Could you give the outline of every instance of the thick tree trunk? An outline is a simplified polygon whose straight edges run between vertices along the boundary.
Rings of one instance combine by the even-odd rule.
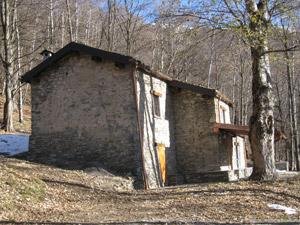
[[[2,27],[3,37],[2,41],[3,45],[3,49],[1,54],[2,64],[6,75],[5,80],[6,81],[5,90],[6,100],[4,105],[3,116],[4,122],[2,127],[6,132],[10,132],[14,131],[13,126],[13,93],[12,95],[13,87],[13,82],[14,78],[12,57],[14,50],[14,46],[13,42],[15,38],[14,31],[15,19],[15,15],[13,10],[16,5],[16,2],[6,0],[1,2],[0,7],[1,29]]]
[[[274,98],[272,90],[271,76],[269,59],[269,55],[265,54],[268,50],[267,34],[268,32],[268,0],[260,0],[258,4],[257,4],[256,0],[246,0],[247,11],[249,15],[250,27],[252,34],[249,38],[252,44],[251,48],[252,68],[253,77],[252,82],[253,112],[250,121],[250,132],[249,136],[253,155],[253,172],[251,176],[252,179],[261,180],[273,180],[276,176],[275,162],[274,145],[274,117],[273,113],[274,103]]]
[[[273,113],[274,103],[274,99],[272,91],[270,68],[268,55],[261,55],[259,49],[252,48],[251,51],[253,63],[252,67],[253,77],[252,87],[253,105],[253,113],[250,120],[250,140],[254,163],[253,166],[253,172],[251,178],[261,180],[272,180],[276,177],[274,150],[274,118]]]

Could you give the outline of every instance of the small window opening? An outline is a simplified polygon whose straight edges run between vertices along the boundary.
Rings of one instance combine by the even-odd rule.
[[[239,143],[237,142],[233,143],[235,144],[235,149],[236,157],[236,161],[237,169],[239,169]]]
[[[154,111],[154,115],[158,117],[161,117],[160,106],[160,97],[162,97],[162,94],[153,90],[150,91],[150,92],[153,96]]]
[[[161,116],[160,109],[160,105],[159,96],[155,95],[153,95],[154,103],[154,110],[155,116],[161,117],[159,116]]]
[[[228,109],[224,108],[226,107],[220,106],[221,120],[220,122],[222,123],[226,123],[226,110]]]

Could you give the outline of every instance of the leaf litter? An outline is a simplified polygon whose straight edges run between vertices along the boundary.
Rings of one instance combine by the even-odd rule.
[[[211,183],[168,187],[154,190],[133,190],[132,179],[120,177],[102,176],[96,176],[80,171],[65,170],[11,158],[0,158],[0,222],[29,222],[60,223],[67,222],[104,223],[155,222],[174,222],[190,223],[194,222],[233,223],[300,222],[300,176],[273,182],[254,182],[246,181]],[[286,210],[273,209],[269,204],[285,206],[295,210],[295,214],[286,214]]]

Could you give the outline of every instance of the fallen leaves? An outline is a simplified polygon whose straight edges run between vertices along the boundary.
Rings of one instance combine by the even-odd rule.
[[[69,171],[13,159],[1,158],[0,163],[0,221],[29,222],[86,222],[95,223],[100,222],[107,223],[112,222],[121,223],[137,221],[166,222],[194,222],[198,221],[205,222],[245,223],[254,222],[284,222],[289,221],[300,222],[300,191],[300,177],[293,179],[271,183],[248,182],[244,181],[232,183],[219,183],[192,185],[180,188],[168,188],[148,191],[132,189],[132,180],[125,179],[120,177],[99,177],[87,174],[80,171]],[[283,210],[275,210],[269,207],[268,204],[281,204],[296,210],[297,214],[287,216]]]

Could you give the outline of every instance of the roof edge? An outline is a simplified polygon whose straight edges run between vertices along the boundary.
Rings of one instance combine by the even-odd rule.
[[[216,97],[216,90],[214,89],[207,88],[191,84],[187,83],[177,80],[173,80],[168,83],[171,86],[183,89],[188,90],[202,94],[206,95],[210,97]]]
[[[218,91],[216,91],[216,94],[220,99],[221,100],[226,103],[231,107],[233,107],[234,103],[234,102]]]
[[[26,73],[21,77],[21,81],[22,83],[26,82],[30,83],[30,81],[33,77],[37,76],[51,65],[59,60],[69,53],[73,51],[88,54],[96,57],[110,59],[116,62],[118,62],[124,64],[132,64],[129,60],[137,61],[132,58],[133,57],[127,56],[126,56],[116,53],[106,51],[88,46],[81,44],[73,42],[71,42],[55,53],[50,57],[43,61],[31,70]]]

